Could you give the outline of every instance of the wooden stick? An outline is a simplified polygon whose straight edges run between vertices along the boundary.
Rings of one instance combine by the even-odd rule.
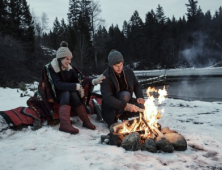
[[[142,112],[143,114],[144,111],[145,110],[138,107],[136,110],[138,111],[136,112]]]
[[[166,138],[165,137],[156,127],[152,127],[154,131],[155,130],[158,134],[158,135],[162,137],[162,138]]]
[[[141,120],[142,118],[142,120],[148,128],[151,133],[153,133],[152,129],[150,127],[147,123],[143,116],[142,116]]]

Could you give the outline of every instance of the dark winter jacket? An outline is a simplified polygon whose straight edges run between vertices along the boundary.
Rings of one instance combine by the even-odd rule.
[[[52,68],[52,62],[48,62],[50,63],[45,64],[42,70],[42,74],[40,82],[38,87],[38,91],[35,92],[34,96],[28,99],[27,104],[28,106],[32,108],[38,113],[40,117],[46,118],[51,116],[54,112],[53,111],[53,106],[57,101],[57,91],[60,90],[69,90],[71,91],[76,89],[76,82],[80,81],[80,84],[85,88],[85,92],[88,94],[86,104],[88,104],[93,89],[92,82],[92,78],[85,77],[79,70],[74,67],[70,66],[68,71],[63,71],[65,72],[64,76],[68,83],[62,82],[60,75],[58,71],[57,67]]]
[[[62,73],[61,71],[56,73],[51,64],[50,64],[48,68],[49,68],[50,74],[54,84],[56,91],[58,90],[61,91],[75,91],[76,89],[76,83],[80,83],[78,81],[78,76],[76,72],[73,68],[69,70],[63,70],[63,75],[62,77]],[[66,80],[63,80],[64,79]]]
[[[48,67],[50,74],[51,78],[53,82],[54,88],[55,86],[56,95],[61,91],[76,91],[77,82],[78,83],[80,83],[83,87],[82,81],[84,77],[85,79],[84,75],[82,78],[82,75],[77,75],[81,73],[80,71],[70,65],[69,66],[66,70],[61,71],[58,65],[57,60],[52,60]],[[90,83],[91,86],[92,84],[92,79],[90,79],[88,83]]]
[[[108,124],[112,124],[113,120],[114,122],[115,114],[117,109],[122,110],[126,107],[126,102],[119,99],[118,98],[118,94],[120,90],[120,86],[114,73],[113,69],[109,66],[103,73],[106,78],[101,85],[102,101],[102,112],[103,118]],[[133,93],[134,92],[136,96],[136,98],[144,98],[143,96],[142,89],[136,78],[134,73],[131,69],[127,67],[123,67],[123,72],[125,79],[128,91],[130,92],[131,96],[131,102]]]

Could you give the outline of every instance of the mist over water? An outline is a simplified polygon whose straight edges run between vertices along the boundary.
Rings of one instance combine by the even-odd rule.
[[[168,97],[177,98],[187,100],[192,100],[211,101],[209,102],[216,101],[222,101],[222,89],[221,91],[222,83],[222,78],[220,77],[199,77],[197,78],[186,78],[181,81],[170,82],[167,89],[168,93]]]
[[[222,101],[222,89],[221,91],[222,85],[222,77],[188,77],[180,78],[182,77],[178,77],[173,79],[167,79],[165,83],[167,84],[166,87],[167,93],[168,93],[167,97],[170,98],[180,99],[185,100],[191,101],[195,100],[213,102]],[[163,85],[155,87],[157,89],[163,89]],[[143,89],[144,96],[148,96],[146,94],[146,88]]]

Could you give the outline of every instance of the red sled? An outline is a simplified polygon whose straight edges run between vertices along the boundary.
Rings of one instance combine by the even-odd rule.
[[[54,120],[58,120],[59,122],[59,107],[60,107],[59,103],[55,103],[53,106],[53,112],[54,112],[52,116],[45,117],[41,116],[35,108],[29,107],[20,107],[13,109],[5,111],[0,111],[0,116],[2,116],[5,121],[8,125],[8,127],[14,129],[18,129],[17,127],[21,126],[26,127],[30,125],[33,126],[32,130],[36,130],[40,128],[41,128],[41,124],[43,120],[49,120],[47,121]],[[97,119],[98,121],[102,121],[101,107],[102,99],[101,95],[96,94],[92,94],[89,101],[89,105],[87,107],[88,114],[97,114]],[[76,116],[76,115],[73,109],[71,111],[71,117]],[[0,129],[0,132],[4,130]]]

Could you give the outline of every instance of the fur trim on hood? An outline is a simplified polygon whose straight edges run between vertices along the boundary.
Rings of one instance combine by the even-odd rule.
[[[60,70],[57,58],[54,58],[51,62],[51,64],[53,68],[56,73],[60,72]],[[71,69],[73,69],[71,65],[69,64],[68,68],[65,69],[68,71]]]

